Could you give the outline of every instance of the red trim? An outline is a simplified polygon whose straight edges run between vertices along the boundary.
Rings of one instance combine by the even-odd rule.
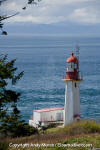
[[[33,111],[36,112],[41,112],[39,113],[43,112],[47,112],[60,110],[64,110],[64,108],[43,108],[45,109],[35,110]]]

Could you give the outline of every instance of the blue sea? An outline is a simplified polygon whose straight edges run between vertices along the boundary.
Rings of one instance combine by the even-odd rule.
[[[24,118],[27,122],[32,114],[34,109],[38,109],[48,107],[64,107],[64,99],[65,85],[62,80],[62,77],[66,67],[66,58],[70,56],[70,51],[75,51],[75,47],[78,43],[80,46],[80,69],[82,73],[83,79],[80,88],[81,113],[82,119],[93,119],[100,120],[100,37],[86,37],[58,36],[13,36],[7,35],[9,36],[0,36],[0,53],[4,54],[8,54],[8,60],[16,58],[17,59],[16,64],[19,72],[24,70],[24,75],[21,80],[17,84],[17,85],[11,88],[15,89],[16,91],[21,92],[21,96],[18,102],[18,108],[20,109],[23,120]]]

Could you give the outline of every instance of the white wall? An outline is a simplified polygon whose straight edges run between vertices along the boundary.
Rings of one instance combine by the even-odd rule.
[[[66,83],[65,90],[65,107],[64,120],[64,126],[68,124],[73,121],[73,99],[72,86],[72,82],[71,81],[67,81]]]
[[[77,114],[81,115],[80,114],[80,81],[68,81],[66,82],[65,91],[65,106],[64,121],[64,126],[72,122],[73,120],[74,122],[74,118],[73,116]]]
[[[30,120],[29,123],[29,124],[33,126],[38,127],[39,121],[43,122],[45,122],[41,124],[44,125],[49,124],[46,122],[51,121],[60,121],[61,118],[63,121],[64,110],[55,110],[55,111],[41,112],[34,112],[33,117],[34,120]]]
[[[76,114],[80,114],[80,81],[75,81],[71,84],[73,84],[73,110],[74,116]],[[76,82],[76,86],[75,88],[75,84]]]
[[[40,113],[38,112],[34,112],[33,116],[34,122],[35,124],[39,124],[39,122],[41,118]]]
[[[61,119],[62,118],[63,120],[63,110],[56,110],[54,111],[46,112],[42,112],[41,115],[41,120],[44,121],[57,121],[57,117],[58,118]],[[61,114],[61,118],[60,118],[60,114]],[[57,114],[60,113],[59,115]]]

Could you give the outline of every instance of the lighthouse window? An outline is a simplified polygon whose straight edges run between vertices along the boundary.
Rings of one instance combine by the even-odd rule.
[[[74,68],[74,64],[72,62],[71,64],[71,68]]]
[[[75,63],[75,68],[77,68],[77,65]]]
[[[69,64],[68,63],[66,67],[68,71],[69,68]]]
[[[75,87],[77,87],[77,84],[75,82]]]

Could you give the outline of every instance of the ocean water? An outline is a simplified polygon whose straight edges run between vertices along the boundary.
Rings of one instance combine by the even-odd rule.
[[[80,88],[81,113],[82,119],[96,119],[96,120],[100,119],[100,37],[79,37],[57,36],[0,36],[0,53],[8,54],[8,59],[12,59],[17,58],[16,64],[19,72],[24,70],[24,75],[20,81],[13,88],[20,92],[21,92],[21,96],[18,102],[18,108],[20,109],[22,117],[28,122],[29,119],[32,114],[34,109],[38,109],[48,107],[64,107],[64,99],[65,85],[62,80],[62,76],[65,70],[66,66],[66,58],[70,56],[70,52],[71,50],[75,52],[75,48],[76,44],[80,44],[80,69],[82,73],[83,79]]]

